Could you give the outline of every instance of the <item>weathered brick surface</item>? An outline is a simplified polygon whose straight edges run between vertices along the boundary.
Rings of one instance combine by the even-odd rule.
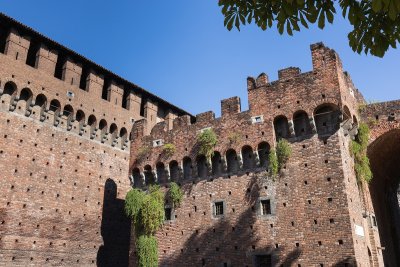
[[[313,70],[302,74],[298,68],[291,68],[280,71],[278,81],[270,82],[264,73],[256,79],[248,77],[249,111],[240,112],[240,100],[236,97],[221,101],[222,117],[216,119],[211,111],[197,115],[194,124],[188,116],[175,118],[172,130],[163,123],[156,124],[150,134],[146,134],[148,122],[144,120],[136,122],[133,129],[134,140],[131,145],[131,162],[130,170],[134,175],[135,185],[142,186],[154,176],[159,183],[167,186],[167,182],[174,179],[181,184],[185,192],[184,202],[175,210],[175,217],[157,233],[161,266],[256,266],[256,255],[272,255],[272,266],[354,266],[382,266],[382,254],[375,248],[380,246],[378,238],[371,237],[368,223],[370,218],[362,215],[365,210],[363,198],[354,173],[354,163],[349,151],[349,143],[359,120],[358,107],[363,98],[352,83],[348,74],[343,72],[340,59],[334,51],[320,44],[311,45]],[[273,181],[261,164],[263,155],[259,145],[264,142],[273,148],[278,134],[285,136],[291,144],[293,153],[281,176]],[[201,130],[210,127],[217,133],[218,141],[215,150],[221,157],[221,163],[217,165],[218,160],[205,161],[198,153],[197,137]],[[214,202],[223,200],[227,211],[222,218],[214,218],[212,206]],[[269,198],[272,206],[272,215],[260,216],[260,198]],[[176,145],[176,152],[170,157],[163,152],[163,147],[154,145],[156,140]],[[239,167],[238,171],[229,171],[229,155],[232,148],[237,154]],[[145,146],[151,149],[147,154],[139,153]],[[223,169],[222,173],[211,173],[216,167]],[[368,255],[368,248],[375,251],[374,257]],[[179,172],[174,169],[175,160],[178,164]],[[333,115],[328,119],[322,118],[327,114]],[[189,158],[192,163],[192,169],[187,163]],[[356,228],[365,232],[356,234]],[[331,106],[331,110],[319,109]]]

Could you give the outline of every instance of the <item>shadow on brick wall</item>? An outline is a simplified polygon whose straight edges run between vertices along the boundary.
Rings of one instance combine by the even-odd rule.
[[[101,232],[104,244],[99,248],[97,256],[97,266],[102,267],[109,267],[113,266],[117,267],[127,267],[129,260],[129,248],[131,227],[130,220],[124,215],[124,199],[117,199],[117,184],[111,179],[107,179],[104,189],[103,209],[102,213]]]
[[[243,200],[249,208],[240,214],[235,218],[218,218],[208,229],[201,229],[192,232],[183,245],[183,250],[176,252],[173,256],[161,260],[160,266],[164,267],[187,266],[270,266],[265,264],[268,255],[274,255],[271,262],[271,266],[280,266],[278,265],[290,266],[296,263],[302,253],[301,248],[288,249],[280,246],[258,246],[259,242],[263,237],[256,234],[257,222],[257,217],[254,211],[251,207],[255,204],[259,197],[260,187],[257,176],[253,175],[249,180],[248,185],[249,190],[245,195]]]

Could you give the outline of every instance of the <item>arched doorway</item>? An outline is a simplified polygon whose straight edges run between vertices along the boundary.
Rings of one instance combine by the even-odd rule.
[[[395,129],[384,134],[371,143],[368,148],[368,156],[370,160],[371,168],[373,174],[373,178],[370,184],[369,188],[379,230],[379,234],[382,247],[386,248],[382,250],[384,261],[386,266],[400,266],[400,190],[399,186],[400,178],[400,129]]]

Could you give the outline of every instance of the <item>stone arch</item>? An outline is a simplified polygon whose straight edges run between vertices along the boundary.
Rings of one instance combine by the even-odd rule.
[[[95,135],[97,119],[96,119],[95,115],[91,114],[88,119],[88,124],[90,128],[90,138],[92,138],[93,139]]]
[[[289,126],[288,121],[286,117],[282,115],[275,117],[274,122],[274,127],[276,138],[277,140],[281,138],[286,138],[290,137]]]
[[[303,110],[299,110],[294,113],[293,118],[294,129],[296,137],[299,137],[311,134],[312,132],[308,114],[304,111]]]
[[[344,105],[343,108],[343,120],[345,121],[350,119],[351,121],[352,117],[352,116],[349,108],[347,107],[349,106]]]
[[[159,161],[156,165],[157,178],[159,183],[166,183],[167,181],[167,177],[164,163],[160,162]]]
[[[235,173],[239,170],[239,166],[237,154],[235,150],[233,149],[229,149],[226,153],[227,168],[227,172],[233,174],[231,173]]]
[[[249,170],[253,168],[254,168],[254,155],[252,147],[248,145],[244,145],[246,146],[243,146],[241,151],[242,153],[243,165],[243,169],[245,170]]]
[[[122,127],[120,131],[119,136],[120,137],[122,146],[124,146],[127,141],[128,135],[127,131],[125,127]]]
[[[397,167],[400,166],[400,135],[400,129],[392,129],[377,137],[368,147],[367,153],[370,160],[371,169],[373,174],[373,178],[369,186],[369,190],[378,226],[381,244],[386,248],[382,252],[385,264],[388,266],[400,266],[400,235],[400,169]]]
[[[35,105],[36,105],[42,108],[45,108],[47,104],[47,97],[43,94],[39,94],[38,96],[37,94],[35,101]]]
[[[140,172],[139,168],[134,168],[132,171],[133,182],[133,186],[135,187],[139,187],[143,186],[142,181],[141,173]]]
[[[269,162],[269,158],[270,146],[267,142],[262,142],[258,144],[257,148],[259,157],[260,167],[268,167]]]
[[[358,125],[358,120],[356,116],[354,114],[352,120],[354,125]]]
[[[99,123],[100,136],[101,142],[105,136],[107,132],[107,121],[105,119],[101,119]]]
[[[155,184],[155,178],[153,173],[152,168],[150,165],[146,165],[144,168],[144,170],[145,184],[148,185]]]
[[[205,156],[206,155],[198,155],[196,158],[197,173],[199,178],[206,178],[208,174],[208,171],[207,160]]]
[[[222,173],[223,168],[222,167],[222,158],[220,152],[216,151],[215,151],[213,155],[211,160],[212,166],[212,174],[215,175],[221,175]]]
[[[60,112],[61,106],[60,102],[56,99],[55,99],[51,100],[51,101],[49,105],[49,110],[55,113],[55,114],[57,113],[58,114]]]
[[[9,81],[5,83],[4,87],[3,94],[6,94],[12,96],[17,94],[17,87],[15,83],[11,81]]]
[[[185,180],[193,178],[192,177],[192,171],[193,167],[192,165],[192,161],[190,157],[184,157],[183,160],[183,177]]]
[[[33,97],[32,91],[28,88],[23,88],[25,89],[22,89],[20,93],[19,100],[23,100],[27,102],[27,103],[31,101]]]
[[[63,111],[63,115],[66,119],[67,128],[69,131],[72,127],[71,124],[73,120],[74,116],[74,110],[72,106],[68,104],[66,106],[65,104]]]
[[[337,130],[339,129],[339,122],[340,122],[339,118],[340,112],[338,106],[329,103],[325,103],[315,108],[314,113],[314,118],[317,131],[318,135],[328,135],[332,134]]]
[[[85,114],[82,110],[78,110],[76,113],[76,121],[78,121],[80,125],[80,126],[84,124],[85,124]]]
[[[178,181],[179,179],[179,166],[177,161],[174,160],[169,163],[169,165],[170,177],[171,181]]]
[[[111,139],[111,142],[114,142],[115,138],[116,139],[118,135],[118,128],[116,124],[114,123],[113,122],[110,126],[109,132],[111,136],[110,135]]]

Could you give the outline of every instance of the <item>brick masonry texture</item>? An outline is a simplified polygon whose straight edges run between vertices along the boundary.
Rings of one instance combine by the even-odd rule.
[[[220,119],[210,111],[193,116],[4,15],[0,15],[0,172],[0,266],[136,266],[135,240],[130,221],[123,213],[125,195],[133,187],[145,188],[149,183],[158,182],[167,191],[169,181],[177,181],[186,193],[180,207],[172,207],[172,216],[157,233],[160,266],[385,266],[399,265],[400,216],[397,195],[398,185],[397,156],[400,152],[399,101],[367,105],[345,71],[336,52],[320,43],[310,45],[313,70],[303,73],[299,68],[291,67],[278,71],[278,81],[270,81],[265,73],[247,79],[249,110],[242,112],[239,97],[222,100]],[[350,140],[356,136],[359,121],[367,122],[372,130],[368,153],[375,178],[370,185],[357,182],[349,149]],[[293,152],[278,177],[272,178],[268,170],[268,154],[279,138],[288,139]],[[211,160],[199,154],[198,134],[211,127],[219,138]],[[173,144],[177,149],[171,156],[164,152],[162,144]],[[223,214],[215,215],[217,203],[222,203]],[[270,206],[262,210],[267,200]]]

